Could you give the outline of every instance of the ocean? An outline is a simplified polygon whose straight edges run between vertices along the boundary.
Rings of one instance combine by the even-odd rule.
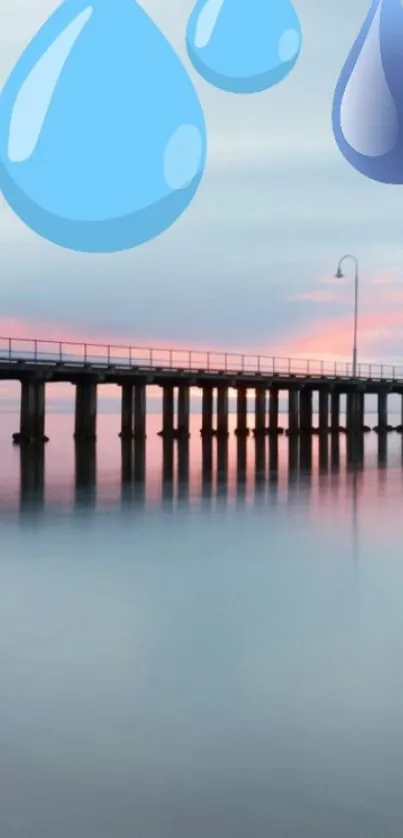
[[[71,415],[48,413],[47,430],[50,440],[43,455],[22,452],[11,444],[11,433],[18,429],[18,415],[2,413],[0,431],[0,838],[321,838],[400,838],[403,833],[403,511],[403,449],[400,435],[365,435],[363,448],[316,437],[302,447],[284,437],[257,445],[251,436],[243,445],[231,435],[228,446],[201,446],[199,417],[192,414],[190,448],[171,449],[158,436],[159,416],[149,417],[146,453],[120,444],[118,414],[100,414],[97,446],[83,451],[73,445]]]

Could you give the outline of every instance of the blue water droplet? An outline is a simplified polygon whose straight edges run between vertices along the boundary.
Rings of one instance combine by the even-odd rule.
[[[91,252],[113,252],[137,246],[166,230],[186,209],[194,196],[204,171],[206,154],[206,130],[202,110],[192,82],[178,57],[154,23],[134,0],[65,0],[32,40],[12,72],[0,96],[0,188],[9,204],[23,222],[44,238],[73,250]]]
[[[344,66],[335,91],[332,116],[333,130],[338,147],[348,162],[357,170],[371,179],[386,183],[403,184],[403,8],[401,0],[375,0],[372,5]]]
[[[218,88],[229,92],[249,94],[265,90],[282,81],[294,67],[301,49],[302,35],[298,18],[290,0],[198,0],[189,20],[187,31],[187,47],[189,56],[195,68],[203,78]]]

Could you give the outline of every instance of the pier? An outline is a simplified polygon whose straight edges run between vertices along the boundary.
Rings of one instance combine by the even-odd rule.
[[[95,442],[97,431],[97,394],[99,385],[117,385],[121,391],[121,440],[145,440],[147,433],[147,395],[150,387],[159,387],[162,393],[161,436],[168,440],[188,439],[191,394],[196,388],[201,394],[201,418],[200,433],[202,437],[225,439],[229,433],[230,393],[235,393],[236,437],[242,438],[252,434],[257,438],[285,433],[291,437],[346,433],[355,434],[373,430],[380,434],[394,430],[401,433],[403,424],[403,367],[359,364],[353,377],[351,364],[242,354],[96,345],[38,340],[0,338],[0,381],[16,380],[21,383],[20,424],[13,437],[14,442],[21,445],[46,442],[46,392],[53,383],[65,382],[75,388],[75,410],[74,437],[79,444]],[[391,393],[402,396],[401,423],[393,428],[388,423],[388,397]],[[368,395],[377,396],[378,413],[377,422],[372,429],[364,424],[365,400]],[[288,399],[288,424],[285,428],[280,425],[279,410],[280,397]],[[341,397],[346,403],[345,418],[341,416]],[[253,427],[248,427],[248,419],[252,413],[254,417]],[[318,418],[314,424],[314,399]]]

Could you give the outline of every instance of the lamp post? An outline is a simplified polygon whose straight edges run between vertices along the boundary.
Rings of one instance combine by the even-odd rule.
[[[354,327],[353,344],[352,367],[352,374],[355,379],[357,372],[357,333],[358,311],[358,292],[359,270],[359,266],[357,258],[353,255],[346,253],[339,261],[335,277],[338,278],[343,278],[344,274],[342,268],[343,263],[348,259],[352,260],[355,268],[354,285]]]

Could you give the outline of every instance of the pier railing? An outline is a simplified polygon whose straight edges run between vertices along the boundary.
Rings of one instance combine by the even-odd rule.
[[[258,355],[241,353],[162,348],[164,349],[118,345],[30,339],[0,337],[0,362],[23,362],[39,364],[93,365],[99,367],[155,369],[169,369],[181,371],[207,371],[213,373],[231,373],[238,374],[294,376],[299,377],[352,377],[352,364],[347,362]],[[368,380],[403,380],[403,366],[364,363],[357,366],[357,378]]]

